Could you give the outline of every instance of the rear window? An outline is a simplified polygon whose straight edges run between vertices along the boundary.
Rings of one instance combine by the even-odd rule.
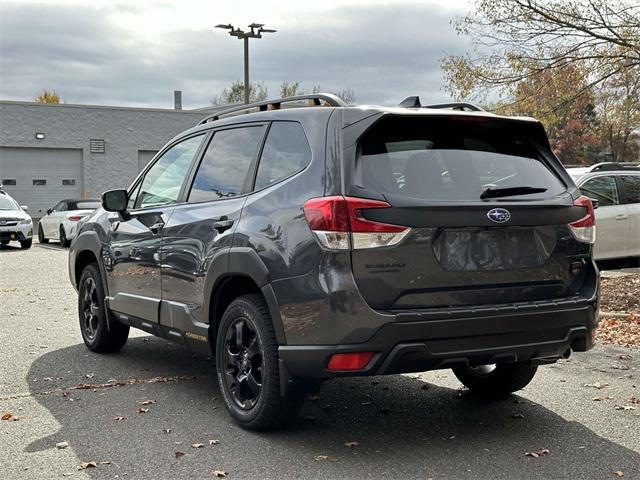
[[[524,198],[547,198],[565,192],[565,186],[543,163],[541,154],[529,137],[516,125],[505,122],[485,121],[468,121],[469,117],[458,119],[447,117],[435,117],[423,119],[397,117],[383,120],[367,132],[360,141],[358,162],[359,182],[363,187],[384,193],[429,200],[478,201],[483,190],[509,188],[526,186],[546,189],[545,193],[534,193],[518,196]]]

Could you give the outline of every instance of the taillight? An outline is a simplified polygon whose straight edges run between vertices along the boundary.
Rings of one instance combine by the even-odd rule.
[[[68,220],[73,221],[80,221],[83,217],[84,216],[73,215],[68,217]]]
[[[595,243],[596,238],[595,219],[595,213],[591,199],[585,196],[581,196],[574,201],[574,206],[584,207],[586,210],[586,215],[580,219],[569,224],[569,226],[574,236],[578,241],[591,244]]]
[[[304,205],[304,212],[309,226],[324,248],[344,250],[349,248],[358,249],[374,248],[394,245],[401,241],[411,229],[408,227],[377,222],[364,218],[362,211],[366,209],[385,208],[391,207],[388,203],[383,201],[341,196],[332,196],[309,199]]]

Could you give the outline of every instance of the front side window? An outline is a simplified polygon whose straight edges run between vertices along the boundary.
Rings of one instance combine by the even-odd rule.
[[[66,202],[62,201],[60,201],[51,208],[52,212],[66,211],[67,207],[67,206]]]
[[[300,124],[293,122],[274,122],[271,126],[264,146],[256,176],[255,186],[256,190],[263,188],[289,176],[305,168],[311,160],[311,151],[303,130]]]
[[[611,176],[602,176],[590,179],[583,184],[580,188],[581,193],[586,196],[595,199],[599,201],[599,207],[610,206],[619,204],[618,193],[615,178]]]
[[[625,202],[628,204],[640,204],[640,176],[622,176],[621,179],[624,191],[625,197]]]
[[[193,182],[188,201],[193,202],[200,202],[232,197],[242,193],[249,170],[259,151],[264,132],[264,126],[252,126],[219,131],[215,133],[206,151]]]
[[[177,202],[181,188],[193,159],[205,135],[199,135],[183,141],[169,148],[154,164],[146,173],[134,204],[136,209],[167,205]]]
[[[550,198],[567,190],[559,178],[545,165],[542,154],[528,134],[527,129],[513,123],[450,117],[438,117],[428,119],[406,118],[388,118],[366,132],[359,144],[358,165],[360,186],[383,193],[434,201],[478,201],[482,193],[488,189],[496,190],[518,187],[533,187],[544,191],[523,195],[518,198]]]

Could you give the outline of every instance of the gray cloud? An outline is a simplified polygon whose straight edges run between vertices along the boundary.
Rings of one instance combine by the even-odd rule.
[[[186,107],[206,106],[211,97],[234,80],[242,78],[242,43],[221,31],[205,30],[184,30],[168,33],[159,41],[142,40],[110,19],[107,13],[124,8],[144,19],[144,12],[129,6],[100,7],[27,4],[4,4],[0,9],[0,98],[29,100],[42,88],[54,88],[67,102],[170,107],[173,89],[183,89]],[[426,101],[440,101],[447,97],[440,90],[442,81],[438,60],[446,53],[461,53],[469,47],[466,41],[456,35],[449,23],[451,13],[431,4],[344,7],[325,12],[315,18],[287,19],[277,33],[251,43],[251,77],[268,85],[271,95],[276,95],[282,80],[300,80],[307,88],[320,84],[324,90],[354,89],[359,103],[394,104],[407,95],[419,93]]]

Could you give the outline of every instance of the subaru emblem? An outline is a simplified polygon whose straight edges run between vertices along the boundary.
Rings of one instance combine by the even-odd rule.
[[[510,220],[511,216],[510,212],[508,210],[501,208],[494,208],[487,213],[487,217],[494,223],[504,223]]]

